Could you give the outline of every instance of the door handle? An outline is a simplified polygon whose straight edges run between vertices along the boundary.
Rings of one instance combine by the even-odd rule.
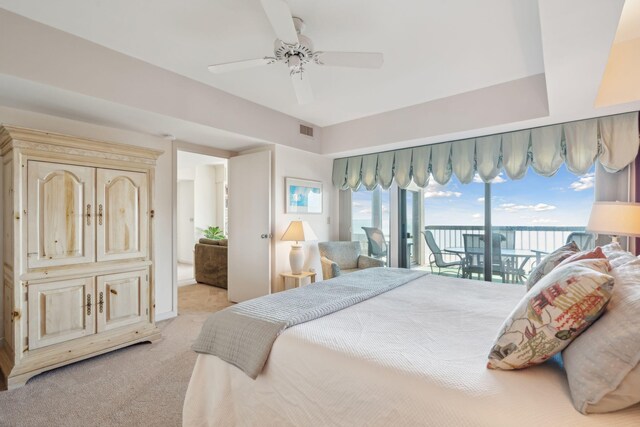
[[[92,301],[91,294],[88,294],[86,300],[87,298],[87,303],[86,307],[87,311],[87,316],[90,316],[91,314]]]
[[[87,204],[86,209],[86,222],[87,226],[90,226],[91,224],[91,204]]]
[[[101,204],[99,204],[98,215],[98,219],[99,225],[102,225],[103,223],[103,205]]]
[[[103,313],[104,299],[104,292],[100,292],[99,295],[99,303],[98,301],[99,309],[99,313]]]
[[[268,233],[270,234],[261,234],[260,238],[261,237],[263,239],[268,239],[272,237],[272,234]]]

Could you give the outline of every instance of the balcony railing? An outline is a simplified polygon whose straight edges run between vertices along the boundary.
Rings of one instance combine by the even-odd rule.
[[[513,249],[530,250],[548,254],[566,243],[568,236],[575,232],[585,232],[585,227],[563,226],[492,226],[493,232],[502,234],[507,238],[509,247]],[[425,230],[431,231],[439,247],[443,251],[448,248],[464,248],[463,234],[484,234],[484,226],[450,225],[452,226],[425,226]],[[416,236],[411,240],[420,246],[420,248],[412,248],[412,252],[417,251],[417,256],[412,259],[412,264],[427,266],[430,253],[429,249],[424,243],[423,236]],[[360,242],[363,253],[367,253],[367,241],[365,233],[353,233],[352,239]],[[523,267],[527,273],[531,270],[537,258],[532,256]],[[453,261],[459,259],[456,255],[444,255],[446,261]]]
[[[506,236],[510,235],[514,235],[514,242],[513,249],[524,249],[550,252],[565,244],[566,240],[571,233],[576,232],[585,232],[585,227],[551,226],[494,226],[492,229],[494,233],[499,233]],[[447,247],[464,247],[463,234],[480,234],[484,233],[484,226],[463,226],[455,225],[453,226],[426,226],[424,230],[431,230],[439,246],[443,249]]]
[[[507,237],[507,243],[511,249],[529,250],[541,253],[550,253],[564,244],[571,233],[578,232],[585,232],[585,227],[555,226],[495,226],[491,228],[494,233],[499,233]],[[430,230],[433,234],[436,241],[441,250],[457,247],[464,247],[463,234],[484,234],[484,226],[465,226],[455,225],[453,226],[426,226],[424,230]],[[532,257],[523,266],[527,274],[533,268],[536,258]],[[422,264],[426,264],[430,251],[426,246]],[[452,255],[445,255],[445,259],[453,261],[456,257]]]

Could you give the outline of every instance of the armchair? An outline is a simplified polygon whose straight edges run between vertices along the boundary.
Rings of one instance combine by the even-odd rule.
[[[226,289],[227,287],[227,273],[228,253],[227,240],[213,240],[201,238],[195,246],[195,280],[199,283],[207,284]]]
[[[367,268],[378,267],[384,267],[386,261],[374,258],[361,254],[360,242],[340,241],[324,242],[317,243],[320,251],[323,276],[325,280],[347,273]]]

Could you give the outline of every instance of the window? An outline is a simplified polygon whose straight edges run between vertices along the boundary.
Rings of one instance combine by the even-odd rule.
[[[478,253],[470,255],[474,251],[478,251],[479,238],[484,235],[484,207],[485,185],[477,176],[472,183],[462,184],[454,175],[446,185],[437,184],[431,176],[429,184],[423,191],[424,218],[425,232],[430,236],[425,238],[425,249],[421,267],[426,268],[435,273],[450,276],[461,276],[463,272],[463,261],[469,263],[464,270],[469,278],[484,279],[483,268],[480,263],[482,255]],[[467,251],[469,255],[465,257],[465,239],[467,244]]]
[[[360,242],[363,254],[369,254],[369,247],[367,238],[365,232],[361,227],[374,227],[380,229],[384,235],[388,245],[389,241],[389,191],[380,189],[379,187],[372,191],[368,191],[361,187],[358,191],[352,192],[352,219],[351,232],[352,240]]]
[[[584,249],[594,247],[594,236],[585,230],[594,196],[595,175],[593,170],[581,177],[574,176],[563,166],[554,177],[543,177],[530,170],[522,180],[510,180],[502,173],[492,181],[490,188],[491,224],[493,237],[492,280],[519,283],[524,282],[536,262],[543,256],[565,243],[569,237]],[[454,176],[447,185],[441,186],[433,182],[423,190],[425,231],[432,233],[435,249],[427,245],[421,268],[434,269],[435,274],[454,275],[458,273],[457,265],[447,267],[437,266],[436,251],[441,251],[440,264],[462,261],[461,274],[476,279],[484,280],[484,214],[487,203],[484,183],[477,176],[472,183],[463,185]]]

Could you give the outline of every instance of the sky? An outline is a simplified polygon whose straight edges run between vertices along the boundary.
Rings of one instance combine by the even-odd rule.
[[[524,225],[531,226],[586,226],[594,198],[595,177],[593,170],[581,177],[574,175],[563,166],[553,177],[544,177],[537,174],[530,169],[524,179],[512,181],[502,172],[492,183],[492,222],[494,226]],[[442,186],[431,179],[429,184],[424,190],[425,225],[482,225],[484,221],[484,185],[477,175],[471,184],[461,184],[454,175],[448,185]],[[362,189],[352,194],[354,228],[358,228],[371,218],[371,195]],[[389,199],[387,190],[382,196],[383,204],[384,231],[388,232]]]
[[[491,186],[492,224],[496,226],[534,225],[545,226],[586,226],[594,198],[595,175],[593,171],[579,177],[569,172],[564,164],[555,176],[550,178],[541,176],[530,170],[522,180],[509,180],[503,172],[493,181]],[[462,185],[455,177],[444,187],[432,181],[425,190],[425,225],[481,225],[484,221],[484,185],[477,175],[473,183]]]

